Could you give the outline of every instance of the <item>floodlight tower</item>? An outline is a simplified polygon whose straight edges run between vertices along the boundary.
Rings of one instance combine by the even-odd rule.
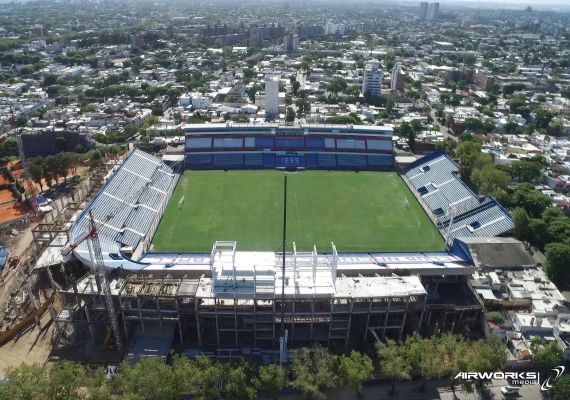
[[[450,220],[447,231],[445,239],[445,243],[446,247],[449,245],[449,241],[451,233],[451,231],[454,219],[457,213],[457,207],[456,205],[452,205],[450,204],[447,209],[447,214],[450,215]]]

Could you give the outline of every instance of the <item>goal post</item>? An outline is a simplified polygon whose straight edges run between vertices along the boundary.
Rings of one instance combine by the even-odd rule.
[[[181,209],[184,203],[185,196],[183,195],[178,202],[178,208]]]

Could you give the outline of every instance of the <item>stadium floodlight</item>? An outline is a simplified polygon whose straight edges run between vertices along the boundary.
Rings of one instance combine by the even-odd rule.
[[[449,240],[451,235],[452,227],[454,221],[454,217],[456,216],[458,209],[457,211],[457,206],[455,205],[450,204],[447,209],[447,213],[450,217],[449,225],[445,239],[445,243],[446,247],[449,244]]]

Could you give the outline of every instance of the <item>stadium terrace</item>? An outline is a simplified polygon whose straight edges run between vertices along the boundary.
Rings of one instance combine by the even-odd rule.
[[[248,347],[277,348],[281,326],[286,328],[291,346],[320,342],[333,346],[356,346],[385,337],[398,338],[415,329],[428,334],[436,330],[469,331],[479,325],[482,305],[466,282],[475,269],[471,255],[461,243],[462,237],[481,238],[504,234],[513,228],[511,215],[492,198],[479,199],[457,176],[457,166],[446,154],[439,153],[420,159],[400,174],[394,169],[391,127],[318,125],[297,126],[224,124],[186,125],[185,164],[169,167],[158,158],[134,149],[108,178],[95,197],[75,217],[66,248],[88,229],[91,214],[96,222],[103,260],[108,270],[117,313],[125,340],[156,328],[172,341],[173,336],[189,346],[223,349]],[[59,325],[88,326],[105,319],[104,310],[97,306],[100,293],[90,269],[92,262],[88,243],[81,243],[65,261],[54,246],[41,265],[78,261],[85,269],[85,274],[60,290],[66,309],[56,320]],[[283,174],[288,173],[293,198],[286,197],[292,211],[286,222],[291,235],[285,251],[280,247],[282,220],[272,214],[255,215],[274,209],[280,217],[283,207]],[[388,238],[399,234],[408,247],[404,250],[393,248]],[[185,251],[201,239],[210,237],[196,251]],[[260,241],[274,234],[278,243]],[[427,239],[433,240],[427,249],[418,247]],[[160,251],[160,247],[176,246],[176,251]],[[363,229],[367,234],[354,240]],[[415,243],[413,237],[427,235]],[[328,198],[335,209],[328,210]]]

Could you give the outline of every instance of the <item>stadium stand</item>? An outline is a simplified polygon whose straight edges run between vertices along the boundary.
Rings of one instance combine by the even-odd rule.
[[[134,150],[124,161],[103,187],[99,193],[82,212],[73,226],[70,235],[71,244],[88,229],[90,223],[89,218],[90,211],[96,221],[101,249],[106,263],[113,264],[120,262],[122,266],[127,267],[130,261],[123,258],[121,254],[121,247],[128,246],[138,253],[146,252],[149,241],[157,227],[177,180],[177,176],[170,167],[163,163],[157,158],[139,150]],[[91,264],[87,244],[84,242],[74,250],[76,256],[86,263]]]
[[[457,175],[459,169],[456,163],[445,153],[437,152],[412,163],[402,177],[428,213],[444,237],[450,240],[460,237],[472,237],[497,236],[512,230],[514,226],[510,213],[501,206],[495,199],[488,197],[480,199]]]
[[[185,156],[187,169],[228,169],[269,168],[347,170],[394,170],[393,144],[393,128],[385,126],[344,125],[318,125],[310,124],[287,126],[275,124],[242,124],[230,122],[222,124],[190,124],[184,126],[185,136]]]

